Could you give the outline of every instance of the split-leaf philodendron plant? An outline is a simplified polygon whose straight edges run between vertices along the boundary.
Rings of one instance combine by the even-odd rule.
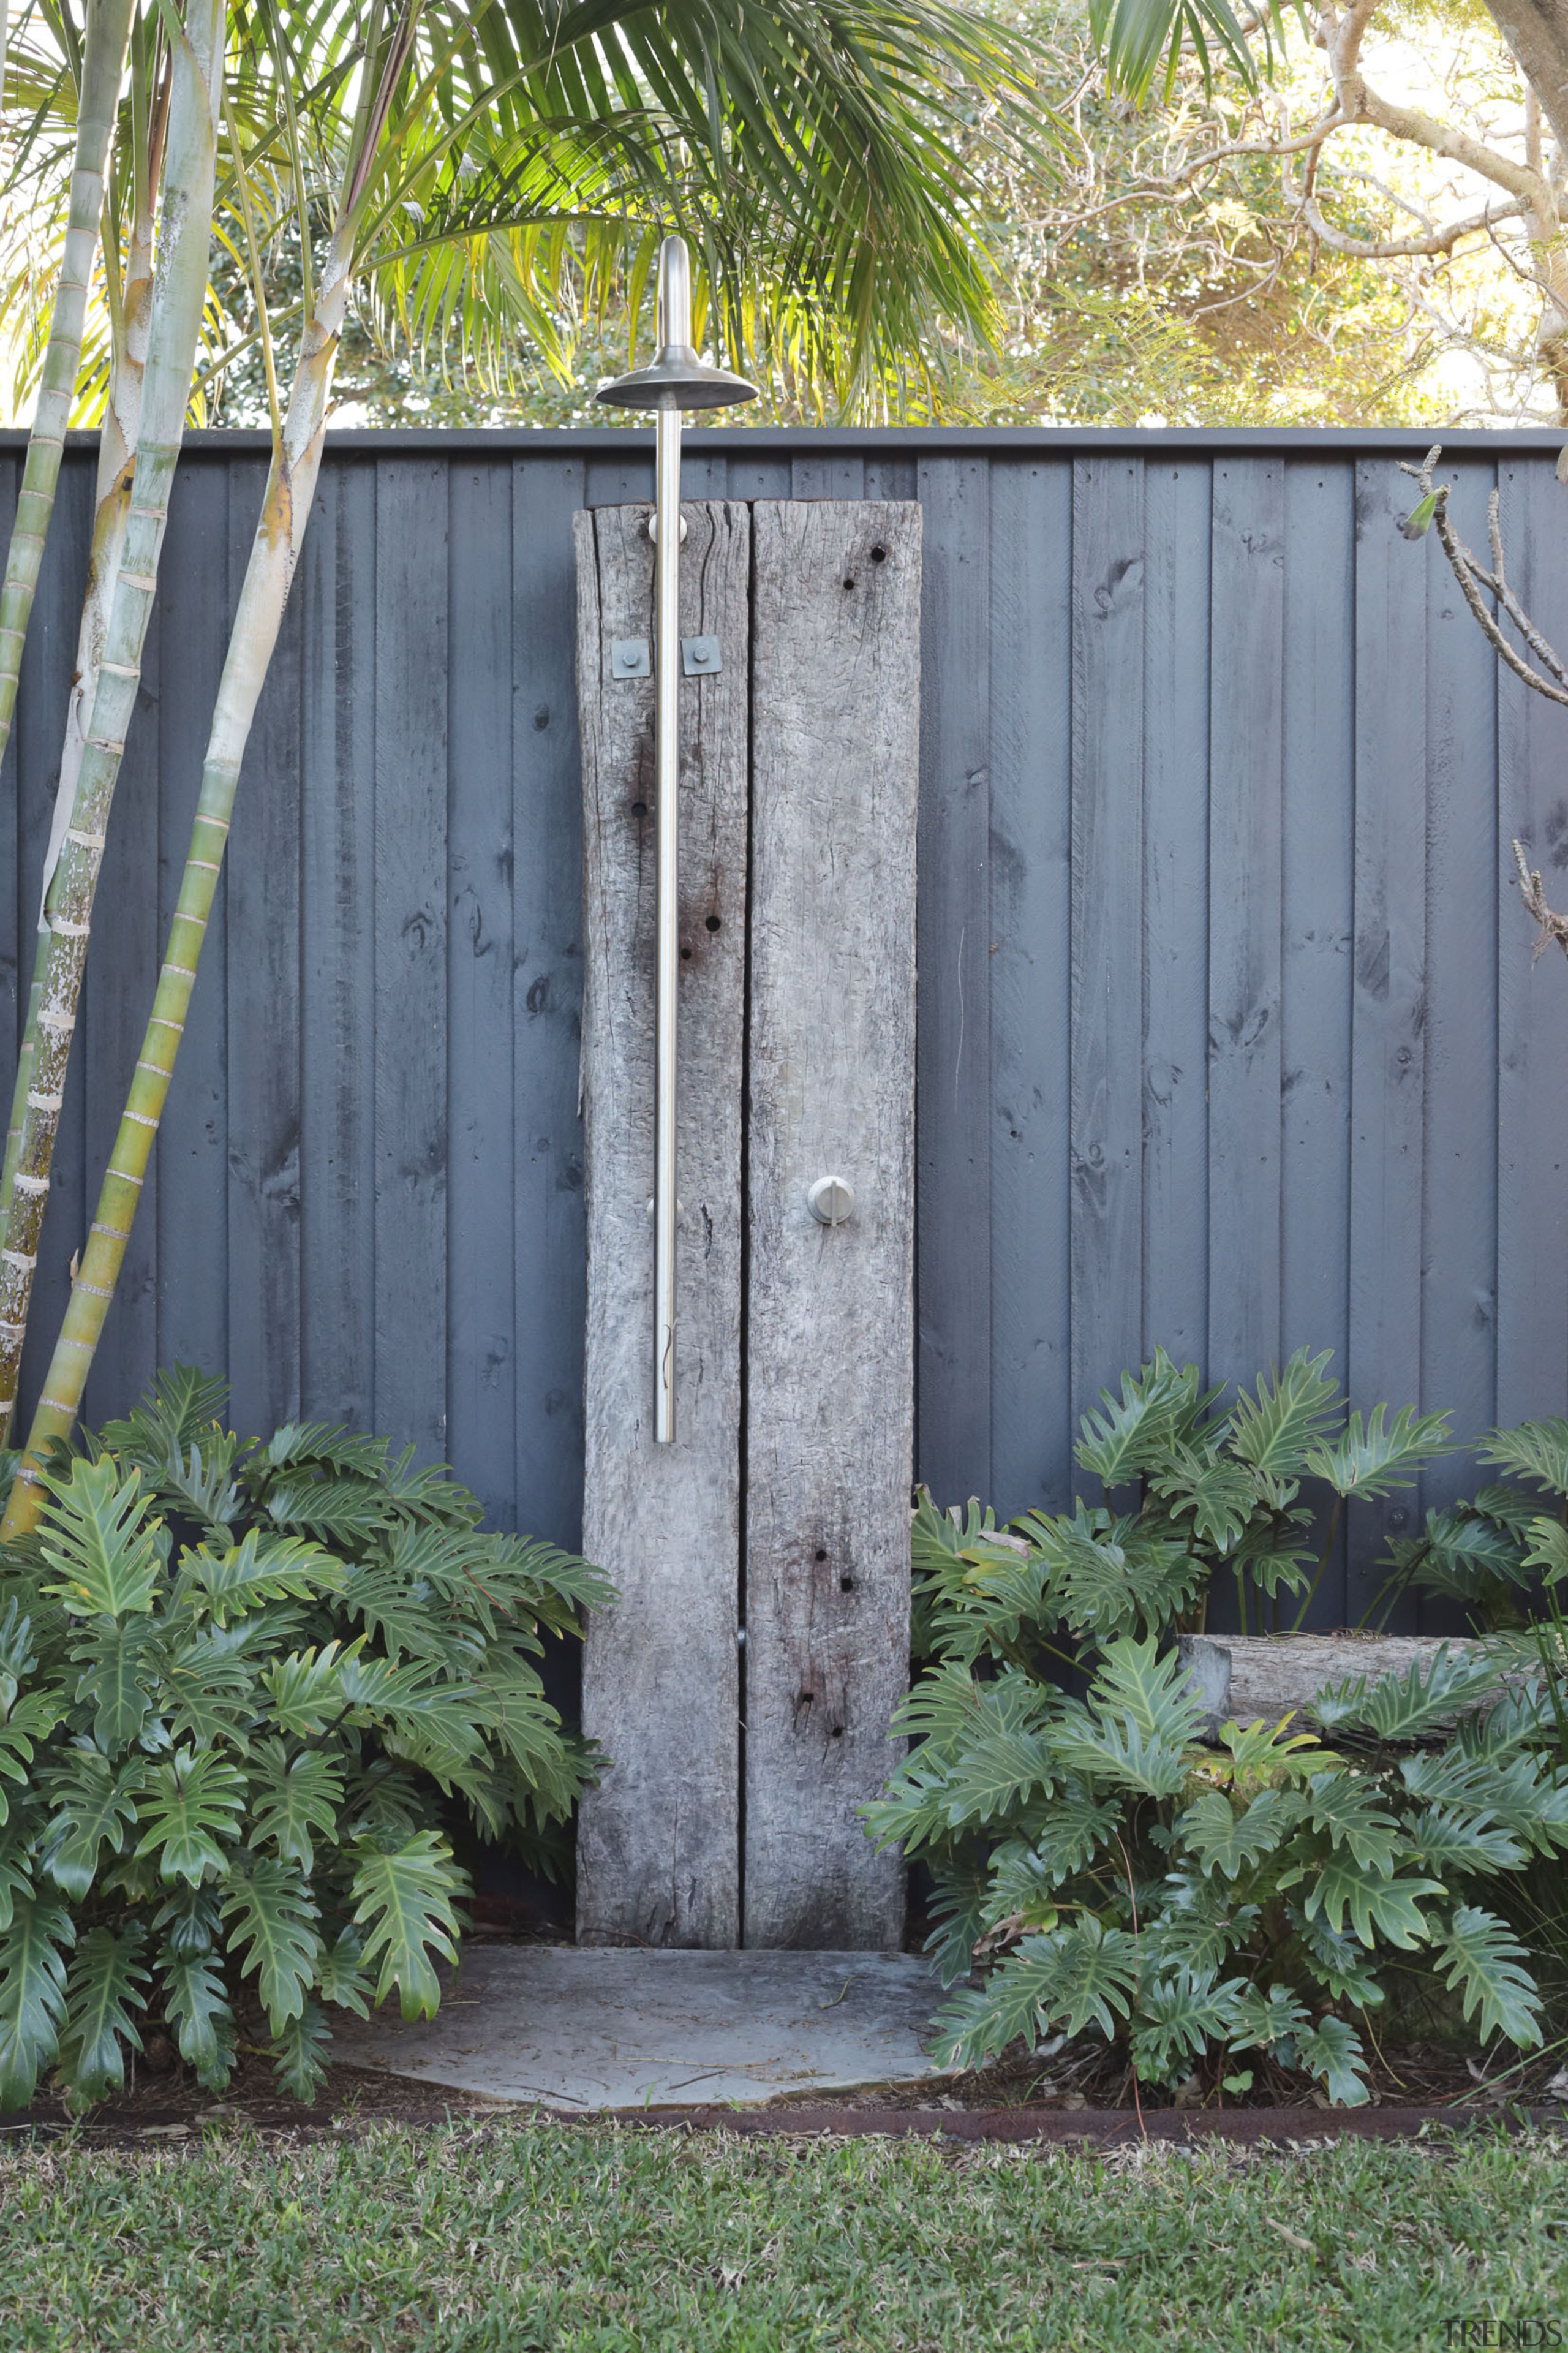
[[[1293,1592],[1316,1584],[1300,1479],[1318,1478],[1340,1499],[1406,1482],[1445,1436],[1441,1417],[1347,1417],[1319,1361],[1302,1356],[1224,1411],[1163,1354],[1086,1420],[1079,1461],[1132,1506],[1029,1514],[1004,1530],[976,1506],[945,1515],[922,1493],[914,1528],[917,1651],[926,1663],[895,1728],[917,1743],[867,1819],[875,1836],[928,1862],[935,1877],[931,1948],[945,1984],[982,1971],[942,2014],[949,2050],[976,2063],[1015,2040],[1097,2031],[1121,2046],[1142,2083],[1168,2086],[1201,2064],[1242,2089],[1259,2055],[1319,2080],[1335,2102],[1365,2098],[1366,2039],[1394,1973],[1424,1973],[1482,2037],[1537,2043],[1541,2001],[1524,1947],[1494,1903],[1498,1882],[1568,1849],[1563,1645],[1515,1635],[1505,1655],[1439,1652],[1401,1674],[1342,1685],[1315,1703],[1315,1725],[1228,1723],[1208,1742],[1205,1707],[1172,1640],[1223,1571]],[[1491,1455],[1561,1495],[1568,1487],[1568,1424],[1499,1434]],[[1537,1503],[1531,1542],[1549,1591],[1568,1570],[1560,1521]]]
[[[207,2089],[227,2083],[242,2031],[262,2039],[288,2088],[308,2098],[321,2077],[330,2015],[397,1996],[405,2017],[431,2013],[440,1998],[435,1961],[454,1958],[467,1878],[449,1841],[454,1816],[549,1864],[548,1830],[566,1820],[596,1759],[562,1729],[535,1670],[542,1634],[577,1632],[583,1609],[606,1598],[605,1581],[581,1559],[529,1539],[482,1531],[476,1500],[441,1473],[347,1430],[296,1425],[246,1444],[215,1421],[222,1387],[181,1368],[127,1419],[106,1426],[80,1453],[51,1452],[39,1525],[0,1557],[0,2110],[23,2105],[50,2068],[79,2102],[116,2090],[153,2018]]]

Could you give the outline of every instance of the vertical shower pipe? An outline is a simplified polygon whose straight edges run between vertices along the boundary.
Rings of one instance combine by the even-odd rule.
[[[754,385],[703,361],[691,343],[690,265],[684,238],[671,234],[661,244],[657,286],[656,354],[650,365],[600,386],[594,397],[601,404],[656,412],[656,503],[651,530],[656,548],[656,1083],[654,1194],[654,1436],[657,1443],[670,1443],[676,1436],[679,920],[679,726],[682,649],[679,629],[680,463],[682,410],[728,406],[757,397]]]
[[[654,1435],[656,1443],[670,1443],[676,1437],[679,921],[679,607],[681,421],[679,388],[670,388],[656,413],[656,1093],[654,1194]],[[658,269],[656,334],[659,347],[690,346],[690,284],[687,248],[678,236],[662,243]]]

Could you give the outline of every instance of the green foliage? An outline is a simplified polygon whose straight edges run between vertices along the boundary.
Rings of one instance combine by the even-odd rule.
[[[268,2038],[280,2081],[302,2097],[320,2081],[331,2007],[359,2012],[395,1993],[406,2015],[429,2014],[441,1997],[436,1961],[456,1961],[465,1880],[446,1832],[454,1803],[489,1837],[537,1838],[567,1816],[597,1760],[562,1731],[534,1665],[544,1630],[566,1631],[608,1590],[598,1571],[545,1545],[482,1530],[478,1502],[445,1476],[347,1431],[296,1425],[248,1447],[216,1423],[222,1388],[179,1367],[138,1409],[48,1464],[49,1502],[37,1534],[0,1556],[0,2108],[23,2105],[51,2066],[73,2100],[93,2100],[118,2086],[149,2016],[162,2017],[185,2062],[212,2090],[227,2082],[241,2031]]]
[[[1227,1409],[1161,1353],[1085,1419],[1079,1461],[1108,1487],[1107,1503],[1000,1527],[978,1504],[944,1515],[921,1493],[912,1550],[925,1668],[895,1726],[917,1742],[866,1818],[874,1836],[929,1862],[937,1884],[929,1947],[946,1986],[980,1972],[942,2012],[946,2048],[957,2061],[977,2063],[1014,2039],[1095,2031],[1122,2045],[1144,2082],[1168,2084],[1199,2063],[1221,2076],[1247,2052],[1317,2080],[1335,2103],[1364,2099],[1363,2020],[1384,2002],[1387,1968],[1421,1969],[1451,1991],[1484,2036],[1537,2042],[1541,1997],[1499,1892],[1529,1859],[1568,1852],[1568,1778],[1549,1682],[1529,1679],[1498,1701],[1498,1663],[1443,1650],[1410,1672],[1342,1684],[1320,1702],[1321,1736],[1280,1725],[1225,1725],[1214,1746],[1199,1745],[1204,1709],[1169,1639],[1215,1575],[1237,1568],[1297,1591],[1304,1585],[1302,1482],[1317,1477],[1339,1498],[1383,1495],[1447,1443],[1446,1419],[1405,1409],[1347,1415],[1322,1358],[1300,1355]],[[1542,1480],[1568,1460],[1568,1433],[1544,1428],[1492,1440],[1490,1458]],[[1520,1544],[1542,1538],[1510,1494],[1489,1498],[1489,1519]]]
[[[1505,1482],[1489,1484],[1447,1509],[1428,1511],[1421,1535],[1391,1543],[1392,1588],[1440,1595],[1464,1603],[1479,1629],[1492,1631],[1519,1627],[1544,1608],[1553,1614],[1552,1590],[1568,1576],[1568,1420],[1556,1417],[1492,1432],[1477,1451],[1481,1462],[1501,1469],[1546,1495]]]

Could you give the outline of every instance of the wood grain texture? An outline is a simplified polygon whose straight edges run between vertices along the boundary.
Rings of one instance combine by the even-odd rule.
[[[1073,1396],[1080,1412],[1139,1361],[1142,1342],[1143,1008],[1142,922],[1144,621],[1143,467],[1132,459],[1111,456],[1082,459],[1075,467],[1074,510],[1071,1127],[1072,1166],[1071,1304]]]
[[[433,1461],[446,1456],[447,1146],[446,870],[449,636],[447,468],[435,460],[396,459],[377,464],[374,923],[377,1018],[374,1029],[375,1134],[374,1399],[376,1424]]]
[[[653,1056],[653,682],[611,680],[611,640],[652,636],[653,557],[643,508],[604,509],[577,516],[579,711],[584,800],[584,998],[583,1066],[587,1237],[584,1547],[616,1581],[620,1603],[591,1622],[584,1660],[583,1728],[614,1760],[582,1808],[578,1848],[578,1935],[583,1941],[728,1947],[739,1942],[739,1683],[736,1638],[740,1563],[742,1060],[745,950],[750,517],[743,505],[690,505],[681,572],[682,634],[721,637],[722,670],[683,684],[680,849],[681,944],[678,1441],[653,1445],[651,1377]]]
[[[305,1414],[364,1429],[374,1425],[375,1161],[374,1091],[363,1075],[374,1069],[377,1017],[374,916],[376,471],[374,463],[323,469],[294,591],[307,610],[301,913],[301,1388]]]
[[[1142,1214],[1145,1236],[1142,1311],[1143,1356],[1161,1345],[1178,1363],[1208,1361],[1209,1301],[1209,813],[1211,637],[1209,595],[1213,470],[1209,463],[1156,460],[1146,468],[1143,824],[1143,954],[1144,957]]]
[[[997,470],[991,538],[990,994],[991,1016],[990,1190],[993,1502],[1000,1514],[1071,1504],[1065,1482],[1072,1429],[1069,1342],[1070,1170],[1068,1093],[1041,1058],[1039,1039],[1067,1035],[1070,996],[1071,707],[1071,465],[1061,459]]]
[[[1420,1386],[1421,1245],[1426,1041],[1427,664],[1426,567],[1396,531],[1395,515],[1405,509],[1401,479],[1384,462],[1358,466],[1356,570],[1356,675],[1377,685],[1357,697],[1348,1389],[1363,1411],[1381,1399],[1395,1409],[1417,1398]],[[1410,1486],[1348,1509],[1347,1617],[1355,1623],[1382,1585],[1387,1540],[1420,1526],[1419,1487]]]
[[[1279,1356],[1280,938],[1284,491],[1282,462],[1276,459],[1228,459],[1214,467],[1209,752],[1209,1378],[1244,1384]]]
[[[921,510],[917,504],[846,501],[760,504],[754,511],[745,1546],[745,1945],[893,1950],[901,1943],[905,1891],[898,1858],[873,1851],[858,1810],[880,1790],[894,1757],[889,1723],[909,1686],[910,1487],[912,1473],[915,842],[919,775]],[[847,1176],[857,1197],[847,1223],[825,1228],[807,1208],[809,1186],[828,1173]]]
[[[919,496],[922,510],[922,676],[942,681],[929,700],[921,732],[917,925],[921,944],[917,1028],[917,1181],[921,1202],[952,1201],[954,1215],[921,1218],[917,1242],[917,1470],[942,1504],[992,1492],[991,1353],[990,718],[991,485],[989,469],[977,459],[942,458],[920,464]]]
[[[1285,472],[1287,569],[1283,682],[1280,1196],[1280,1353],[1331,1351],[1335,1377],[1343,1378],[1348,1358],[1347,1252],[1349,1233],[1354,825],[1354,478],[1352,465],[1337,459],[1288,463]],[[1313,1623],[1336,1626],[1345,1622],[1343,1527],[1312,1608]],[[1312,1535],[1319,1549],[1327,1541],[1329,1514],[1324,1507]]]

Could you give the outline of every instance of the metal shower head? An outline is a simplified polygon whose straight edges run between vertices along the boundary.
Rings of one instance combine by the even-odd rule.
[[[706,363],[691,345],[689,260],[684,240],[677,235],[665,237],[659,254],[656,318],[658,346],[652,363],[597,388],[595,402],[642,410],[695,410],[724,407],[756,398],[758,390],[749,381]]]

